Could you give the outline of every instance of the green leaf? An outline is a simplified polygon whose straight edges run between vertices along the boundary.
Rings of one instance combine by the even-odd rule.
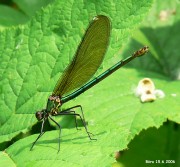
[[[179,27],[180,21],[179,23],[180,17],[179,12],[180,6],[178,1],[155,1],[155,2],[151,11],[148,18],[144,20],[143,26],[136,32],[135,32],[133,36],[135,40],[136,41],[132,40],[130,45],[127,45],[128,47],[125,49],[128,50],[130,46],[131,49],[133,44],[135,49],[137,46],[137,42],[140,43],[144,43],[150,47],[150,52],[151,52],[149,57],[148,62],[140,62],[140,67],[144,69],[156,72],[166,76],[173,80],[178,80],[180,79],[179,74],[180,65],[179,63],[180,59],[179,52],[180,51],[179,47],[178,42],[180,38],[177,34],[179,33]],[[137,67],[137,64],[131,64],[133,65]],[[125,54],[125,55],[129,53],[127,52],[123,53]]]
[[[128,149],[120,153],[120,156],[117,163],[112,166],[115,167],[114,165],[116,164],[117,167],[128,166],[140,166],[138,167],[150,166],[154,167],[159,166],[174,167],[178,167],[180,162],[179,159],[179,147],[180,143],[179,140],[180,134],[180,130],[176,124],[172,122],[168,121],[162,126],[158,129],[154,128],[150,128],[146,131],[142,131],[139,135],[135,137],[133,141],[128,145]],[[131,159],[131,161],[128,160]]]
[[[179,30],[178,26],[180,18],[178,14],[179,8],[180,6],[177,1],[156,1],[153,6],[148,18],[144,21],[144,25],[138,31],[134,33],[134,39],[130,41],[129,45],[124,49],[123,54],[124,56],[130,53],[130,48],[137,48],[139,45],[139,43],[146,43],[150,47],[150,51],[149,55],[146,59],[142,59],[132,63],[128,65],[131,67],[138,67],[142,69],[155,72],[165,76],[165,78],[159,81],[159,86],[156,87],[165,91],[166,97],[163,105],[159,106],[159,110],[164,110],[164,114],[168,116],[167,118],[178,123],[179,123],[180,117],[179,113],[180,107],[178,103],[179,99],[179,73],[180,65],[179,63],[180,59],[179,55],[180,49],[178,45],[179,38],[178,34]],[[155,74],[150,77],[148,73],[143,77],[156,78],[160,78]],[[161,19],[162,13],[165,13],[165,18]],[[166,79],[167,83],[165,86],[163,83]]]
[[[30,16],[30,17],[34,15],[36,11],[40,10],[41,8],[46,6],[48,4],[54,1],[55,0],[39,0],[41,1],[33,0],[30,1],[26,0],[13,0],[24,13],[26,13],[26,15]]]
[[[96,14],[104,13],[105,8],[109,2],[103,3],[100,6],[99,2],[93,4],[86,9],[88,13],[81,9],[85,8],[78,2],[73,3],[74,7],[77,11],[72,10],[72,14],[68,13],[72,6],[72,3],[60,2],[57,1],[37,14],[35,18],[28,24],[22,27],[7,30],[3,31],[0,35],[1,46],[0,50],[2,59],[0,71],[1,81],[1,110],[5,112],[1,112],[1,127],[0,131],[2,136],[0,141],[6,141],[10,139],[14,136],[23,131],[27,131],[36,121],[34,117],[35,111],[44,107],[45,106],[47,98],[64,68],[65,68],[69,61],[69,56],[72,57],[85,30],[88,24],[88,16],[92,15],[90,19]],[[127,11],[120,15],[120,20],[126,17],[127,22],[129,19],[130,25],[124,24],[124,38],[127,38],[127,34],[129,34],[130,27],[134,26],[144,17],[140,17],[140,11],[144,16],[144,9],[147,5],[142,2],[138,5],[141,6],[144,4],[144,8],[139,8],[135,4],[132,7],[132,11],[128,11],[128,13],[134,13],[134,19],[133,23],[130,22],[132,14],[128,17]],[[118,28],[122,27],[116,16],[118,12],[113,11],[111,15],[114,16],[113,23],[113,27],[112,35],[115,31],[117,34],[122,35],[121,29],[118,33]],[[107,55],[113,55],[113,52],[108,52]],[[98,11],[94,10],[96,5],[98,7]],[[117,5],[120,10],[123,6]],[[119,39],[119,47],[121,44],[121,39]],[[125,3],[123,7],[127,7]],[[114,41],[112,40],[112,47]],[[135,8],[139,9],[138,12]]]
[[[8,155],[8,154],[4,152],[0,152],[0,161],[2,166],[15,167],[16,166],[12,160]]]
[[[110,164],[113,158],[113,157],[108,154],[108,151],[112,149],[110,146],[101,147],[103,146],[99,144],[102,142],[101,140],[97,141],[89,141],[89,138],[83,134],[83,131],[78,131],[78,132],[70,130],[63,129],[63,136],[61,140],[61,148],[59,153],[57,153],[58,143],[58,133],[57,131],[45,133],[40,142],[36,145],[32,151],[29,150],[33,141],[34,141],[37,136],[38,135],[34,135],[18,141],[6,150],[7,154],[11,156],[12,160],[15,162],[17,166],[39,166],[40,164],[44,166],[50,166],[51,164],[54,166],[92,166],[98,166],[98,164]],[[101,136],[101,138],[105,138],[108,134],[104,132]],[[106,145],[106,143],[103,144]]]
[[[0,5],[0,25],[3,26],[10,26],[14,25],[23,24],[28,21],[28,17],[26,16],[22,13],[17,10],[14,9],[6,6],[4,5]]]

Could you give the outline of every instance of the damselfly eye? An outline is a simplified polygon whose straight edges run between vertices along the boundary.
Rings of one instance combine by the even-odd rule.
[[[37,111],[39,112],[35,112],[37,113],[35,114],[38,121],[42,120],[44,116],[44,113],[41,111]]]

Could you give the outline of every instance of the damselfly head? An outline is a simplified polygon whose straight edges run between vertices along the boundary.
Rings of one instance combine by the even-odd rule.
[[[42,111],[37,111],[35,115],[38,121],[40,121],[44,118],[46,113],[45,114],[44,110],[40,110]]]

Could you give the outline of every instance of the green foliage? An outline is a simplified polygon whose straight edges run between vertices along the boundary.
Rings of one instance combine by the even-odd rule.
[[[180,131],[176,124],[169,122],[167,122],[162,126],[158,129],[154,128],[150,128],[146,131],[142,131],[139,136],[136,136],[133,140],[128,146],[128,151],[119,153],[121,154],[120,155],[119,161],[121,162],[115,163],[118,167],[125,163],[127,167],[135,166],[133,165],[137,163],[139,167],[150,166],[155,167],[159,166],[174,167],[178,167],[179,165],[179,148],[177,147],[179,143]],[[128,160],[131,159],[131,161]]]
[[[46,6],[49,3],[53,1],[54,0],[45,0],[41,1],[33,0],[29,1],[25,0],[13,0],[13,2],[9,1],[10,2],[5,2],[10,5],[11,5],[11,7],[7,6],[3,5],[5,4],[0,4],[0,25],[2,28],[7,26],[11,26],[15,25],[22,24],[26,23],[30,18],[31,17],[35,15],[36,11],[41,9],[41,8]],[[14,1],[14,5],[13,3]]]
[[[21,133],[27,133],[37,121],[34,115],[36,111],[40,110],[46,106],[46,102],[64,68],[69,64],[84,33],[90,20],[95,16],[102,13],[111,19],[112,25],[111,42],[102,68],[97,72],[98,74],[105,70],[111,65],[120,60],[119,49],[126,43],[130,36],[147,14],[151,7],[153,1],[119,1],[115,3],[111,1],[59,1],[57,0],[40,10],[31,18],[27,24],[2,30],[0,33],[0,54],[1,58],[0,69],[0,145],[3,149],[6,142],[11,140]],[[1,152],[0,157],[0,161],[9,166],[102,166],[109,166],[114,160],[114,151],[125,149],[131,140],[144,129],[151,127],[159,127],[168,119],[179,123],[180,117],[178,104],[179,100],[180,92],[178,91],[179,83],[171,80],[172,76],[162,70],[167,64],[162,63],[163,56],[153,47],[151,54],[134,61],[130,65],[135,64],[134,68],[123,68],[77,98],[64,105],[63,108],[70,107],[74,105],[81,104],[83,107],[89,131],[93,133],[97,141],[90,141],[83,127],[78,131],[74,128],[67,128],[70,124],[74,124],[74,120],[60,119],[55,119],[62,125],[61,149],[59,154],[57,154],[58,142],[58,131],[46,132],[42,138],[37,143],[32,151],[29,151],[32,143],[36,138],[37,134],[19,140]],[[141,78],[145,77],[152,78],[157,88],[162,89],[166,94],[165,98],[156,100],[155,102],[143,104],[134,95],[133,89]],[[145,26],[139,32],[141,38],[135,37],[136,41],[133,39],[123,52],[127,57],[139,48],[139,43],[150,44],[150,47],[156,45],[148,36],[150,32],[146,33],[147,25]],[[175,59],[170,59],[172,67],[177,69],[177,55]],[[31,12],[31,7],[23,9],[31,16],[36,12]],[[174,14],[174,22],[170,22],[172,27],[178,22],[178,17]],[[173,53],[169,55],[170,57],[180,49],[177,47]],[[172,34],[175,38],[177,41],[177,34]],[[23,3],[18,5],[22,8]],[[169,72],[173,69],[169,67]],[[170,46],[174,47],[173,42]],[[166,37],[165,33],[162,37]]]
[[[28,19],[28,17],[27,17],[20,12],[14,9],[13,9],[10,7],[4,5],[0,5],[0,26],[6,26],[17,25],[22,23],[22,24],[26,22]]]

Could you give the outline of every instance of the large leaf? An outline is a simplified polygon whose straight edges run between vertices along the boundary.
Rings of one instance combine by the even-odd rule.
[[[94,16],[101,13],[105,13],[108,1],[102,4],[89,2],[91,4],[83,4],[89,6],[86,11],[82,10],[83,6],[78,3],[80,2],[73,3],[73,9],[70,15],[69,11],[72,7],[72,3],[61,2],[57,2],[49,6],[44,10],[38,13],[34,19],[27,25],[20,27],[3,31],[0,35],[1,47],[0,51],[2,60],[0,73],[1,75],[1,113],[1,127],[0,131],[3,136],[1,137],[1,141],[5,141],[10,139],[14,136],[22,131],[25,131],[33,125],[36,121],[34,114],[36,110],[43,108],[46,104],[47,97],[48,97],[61,73],[68,63],[70,58],[72,57],[85,30],[88,24],[88,20]],[[139,6],[145,5],[142,9],[138,7],[138,3],[133,5],[131,11],[124,11],[124,17],[121,9],[122,5],[115,4],[120,8],[111,15],[115,18],[111,18],[113,26],[112,37],[116,34],[120,36],[119,39],[112,38],[111,46],[112,48],[116,45],[120,46],[108,52],[107,55],[112,56],[118,49],[129,33],[131,28],[133,28],[142,19],[145,12],[144,8],[149,4],[141,2]],[[122,23],[118,20],[123,20],[125,17],[129,24]],[[128,13],[134,12],[133,19],[131,23],[131,14],[128,18]],[[95,10],[95,6],[101,8],[97,11]],[[115,17],[119,12],[120,18]],[[125,9],[128,4],[124,4]],[[118,29],[123,27],[123,31]],[[135,8],[139,9],[138,12]]]
[[[142,131],[139,135],[134,138],[132,142],[128,145],[128,149],[126,151],[120,152],[119,161],[121,162],[115,163],[114,163],[113,167],[120,167],[124,166],[129,167],[136,165],[137,163],[139,167],[150,166],[155,167],[159,166],[174,167],[178,167],[180,163],[179,158],[180,156],[179,151],[180,141],[179,143],[180,135],[180,130],[176,124],[172,122],[168,121],[168,122],[164,124],[158,129],[154,128],[150,128],[146,131]],[[128,160],[131,159],[131,161]]]

